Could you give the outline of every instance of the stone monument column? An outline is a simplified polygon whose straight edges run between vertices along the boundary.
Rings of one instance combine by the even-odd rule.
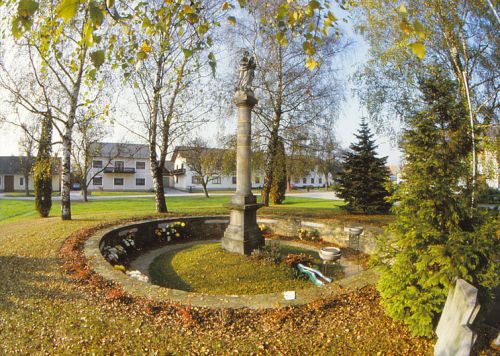
[[[222,241],[222,247],[228,251],[243,254],[249,254],[255,249],[264,245],[264,239],[260,230],[257,224],[256,211],[262,206],[256,203],[256,198],[251,191],[251,112],[257,101],[251,88],[255,66],[253,59],[245,52],[240,64],[240,79],[235,93],[234,102],[238,109],[237,142],[237,165],[236,169],[237,189],[228,205],[231,210],[230,215],[230,223],[224,234]]]

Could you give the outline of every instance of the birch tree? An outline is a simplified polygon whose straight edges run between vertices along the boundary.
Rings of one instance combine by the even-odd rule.
[[[192,11],[188,13],[183,5],[177,2],[165,3],[156,2],[140,3],[133,9],[133,15],[128,24],[130,32],[125,46],[119,48],[117,55],[118,62],[129,63],[129,66],[124,66],[126,79],[132,88],[137,108],[140,114],[142,130],[139,134],[149,145],[150,152],[151,172],[153,179],[157,212],[164,213],[168,211],[165,198],[163,180],[166,158],[171,151],[172,143],[188,131],[193,130],[197,123],[207,120],[203,116],[202,101],[206,98],[196,83],[205,81],[199,70],[205,66],[210,66],[215,70],[215,59],[213,54],[206,51],[212,43],[209,30],[213,27],[213,16],[217,9],[211,1],[191,2]],[[138,52],[136,56],[129,56],[129,54]]]
[[[49,1],[38,2],[32,1],[19,1],[18,6],[18,17],[13,18],[11,26],[13,38],[17,46],[22,47],[27,55],[30,70],[34,78],[32,87],[27,87],[10,80],[8,85],[10,93],[15,96],[17,103],[30,112],[50,118],[54,127],[60,135],[63,153],[62,164],[61,213],[62,220],[71,220],[70,184],[72,139],[77,112],[82,107],[96,100],[93,88],[102,86],[102,81],[99,81],[98,70],[105,58],[102,41],[103,35],[99,33],[99,28],[104,21],[104,8],[99,6],[95,1],[86,2],[83,7],[78,2],[66,1],[56,3]],[[38,100],[32,100],[34,91]]]

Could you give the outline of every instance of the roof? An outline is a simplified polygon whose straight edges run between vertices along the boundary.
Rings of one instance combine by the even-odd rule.
[[[95,157],[110,157],[108,158],[120,157],[145,159],[149,159],[149,149],[148,145],[141,144],[121,143],[112,143],[100,142],[91,144],[91,151],[93,151]]]
[[[23,174],[23,168],[25,163],[29,165],[30,168],[33,164],[35,159],[33,156],[28,162],[27,157],[19,156],[0,156],[0,174],[14,175],[15,174]]]
[[[217,151],[224,152],[229,151],[229,149],[217,148],[211,148],[207,147],[205,148],[185,146],[177,146],[175,148],[170,161],[174,163],[176,159],[179,154],[182,156],[182,152],[188,152],[196,149],[197,150],[203,149],[203,151]]]
[[[19,175],[24,174],[23,169],[24,167],[28,167],[31,169],[37,157],[32,157],[29,159],[25,156],[0,156],[0,174],[5,175]],[[52,158],[52,168],[53,174],[58,174],[61,163],[61,159],[57,158],[58,163],[55,162],[56,158]]]

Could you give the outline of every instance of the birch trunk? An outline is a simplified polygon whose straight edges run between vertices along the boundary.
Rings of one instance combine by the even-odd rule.
[[[63,137],[63,150],[62,173],[61,203],[61,216],[62,220],[71,220],[71,209],[70,194],[71,184],[70,179],[71,169],[70,171],[71,163],[72,130],[72,126],[69,121],[66,126],[65,131]]]

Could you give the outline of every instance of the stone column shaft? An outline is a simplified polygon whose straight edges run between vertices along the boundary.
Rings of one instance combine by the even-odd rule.
[[[237,189],[236,191],[238,195],[247,196],[251,195],[251,119],[251,107],[245,103],[237,103],[238,107],[237,143]]]

